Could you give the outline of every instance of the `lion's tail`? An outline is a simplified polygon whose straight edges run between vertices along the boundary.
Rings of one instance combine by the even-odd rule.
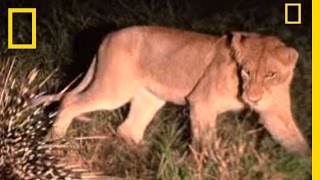
[[[81,92],[87,88],[93,79],[97,62],[97,58],[95,55],[94,57],[88,71],[82,81],[73,89],[68,93],[72,94],[76,94]],[[37,96],[31,99],[28,104],[30,105],[28,106],[36,106],[42,104],[46,104],[57,101],[62,100],[60,99],[64,96],[65,92],[68,88],[67,86],[64,90],[56,94],[47,95],[43,95]]]
[[[86,74],[82,81],[72,90],[68,93],[72,94],[76,94],[81,92],[86,89],[91,82],[92,82],[95,72],[97,62],[97,58],[96,55],[95,55],[89,68],[89,69]]]

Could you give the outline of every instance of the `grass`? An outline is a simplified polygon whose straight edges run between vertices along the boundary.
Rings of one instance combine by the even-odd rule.
[[[1,53],[0,67],[4,67],[0,73],[0,88],[3,88],[3,81],[8,70],[12,57],[16,58],[13,75],[15,80],[18,84],[26,81],[26,77],[32,69],[37,68],[39,72],[34,82],[33,92],[56,92],[60,90],[81,72],[85,70],[96,48],[96,44],[91,42],[100,40],[97,36],[111,30],[135,24],[159,25],[175,27],[213,34],[220,34],[235,30],[252,31],[276,35],[295,47],[299,50],[300,56],[292,86],[293,111],[299,125],[308,139],[311,139],[311,44],[309,26],[286,26],[281,15],[281,8],[273,8],[272,13],[260,6],[240,10],[236,4],[229,12],[224,11],[212,12],[202,17],[192,13],[191,1],[184,3],[177,1],[138,1],[126,0],[114,1],[53,0],[45,3],[13,0],[1,4],[7,6],[24,7],[37,6],[37,50],[8,50],[6,46],[7,37],[7,30],[2,25],[0,33]],[[93,171],[102,171],[106,176],[130,179],[237,179],[289,179],[298,180],[311,179],[311,167],[293,154],[288,153],[258,124],[256,115],[250,111],[239,113],[227,113],[219,116],[219,135],[212,144],[212,148],[207,156],[192,149],[189,145],[191,138],[187,107],[180,107],[169,104],[157,116],[145,134],[145,145],[138,147],[130,147],[118,138],[114,129],[122,122],[128,111],[128,105],[112,112],[97,112],[89,114],[93,121],[89,122],[74,121],[68,133],[70,148],[64,153],[70,162],[79,162]],[[19,41],[28,41],[31,30],[28,21],[19,21],[14,29],[18,33]],[[56,70],[52,77],[41,87],[36,86]],[[1,22],[6,22],[6,11],[0,11]],[[17,90],[11,89],[11,93],[17,96],[24,96]],[[82,53],[83,48],[87,49],[85,56]],[[74,62],[79,62],[79,66],[74,66]],[[9,108],[11,104],[7,104],[3,107]]]

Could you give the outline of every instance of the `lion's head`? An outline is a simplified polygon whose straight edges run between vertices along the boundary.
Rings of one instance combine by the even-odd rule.
[[[273,92],[284,88],[282,87],[288,88],[293,75],[293,70],[296,64],[298,57],[298,53],[293,47],[288,47],[279,39],[273,36],[265,36],[254,33],[250,33],[234,32],[231,44],[235,58],[240,68],[241,73],[242,87],[243,92],[241,96],[245,102],[252,106],[258,106],[271,97]]]

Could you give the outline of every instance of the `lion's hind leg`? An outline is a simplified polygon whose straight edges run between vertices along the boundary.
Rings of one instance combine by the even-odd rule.
[[[130,143],[138,144],[142,142],[144,132],[146,128],[153,118],[154,116],[157,112],[165,103],[165,101],[160,99],[147,90],[141,88],[133,98],[131,102],[129,114],[125,121],[118,127],[118,134],[126,141]]]
[[[101,110],[113,110],[120,107],[126,103],[129,102],[131,97],[126,92],[126,96],[121,96],[121,93],[114,93],[112,86],[108,89],[95,88],[89,87],[86,91],[74,94],[75,93],[67,93],[62,100],[57,116],[55,123],[53,124],[53,128],[50,133],[51,138],[60,138],[65,136],[67,130],[71,123],[74,118],[82,114],[94,111]]]

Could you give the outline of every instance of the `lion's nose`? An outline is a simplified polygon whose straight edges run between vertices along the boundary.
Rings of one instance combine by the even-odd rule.
[[[256,104],[257,103],[261,100],[263,95],[263,91],[262,84],[256,81],[258,80],[256,79],[253,78],[253,79],[245,84],[244,88],[244,92],[246,96],[246,99],[252,103]]]
[[[263,91],[259,88],[251,88],[253,87],[249,88],[246,94],[249,101],[253,103],[257,103],[261,100],[263,95]]]
[[[262,93],[258,92],[260,93],[255,93],[247,94],[248,100],[254,103],[258,103],[262,98]]]

